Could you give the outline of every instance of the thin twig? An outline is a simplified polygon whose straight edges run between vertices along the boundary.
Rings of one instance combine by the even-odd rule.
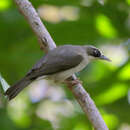
[[[17,5],[19,9],[22,14],[22,16],[23,14],[30,25],[33,31],[36,35],[37,37],[39,42],[42,49],[47,51],[52,49],[56,47],[56,45],[55,43],[46,29],[39,17],[36,11],[32,5],[28,0],[14,0]],[[93,101],[90,97],[89,95],[82,86],[81,84],[80,84],[72,88],[71,89],[71,90],[77,100],[81,106],[81,107],[85,113],[95,129],[96,130],[108,130],[108,129],[98,110],[95,105]],[[77,77],[73,76],[74,79]]]

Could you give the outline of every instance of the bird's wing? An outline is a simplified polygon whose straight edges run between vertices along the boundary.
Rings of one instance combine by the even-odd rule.
[[[58,49],[55,49],[51,51],[40,60],[32,69],[27,75],[31,78],[37,78],[44,75],[49,75],[64,71],[72,68],[75,67],[80,64],[83,59],[82,55],[79,54],[74,51],[72,50],[74,49],[69,48],[67,49],[62,48]]]

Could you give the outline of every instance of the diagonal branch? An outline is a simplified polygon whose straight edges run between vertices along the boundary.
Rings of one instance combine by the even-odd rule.
[[[47,51],[52,49],[56,47],[56,45],[55,43],[46,29],[39,17],[36,11],[32,5],[28,0],[14,0],[18,7],[20,12],[23,14],[30,25],[33,31],[36,35],[40,44],[40,46],[43,50],[47,52]],[[98,110],[95,105],[93,101],[90,97],[89,95],[82,86],[82,85],[78,84],[80,85],[75,86],[70,89],[81,106],[83,110],[92,124],[95,129],[96,130],[108,130],[108,129]],[[76,79],[76,77],[74,74],[73,79]]]

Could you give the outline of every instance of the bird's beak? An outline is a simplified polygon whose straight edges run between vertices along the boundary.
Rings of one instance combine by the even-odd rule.
[[[111,60],[105,56],[103,55],[102,54],[99,58],[103,60],[105,60],[111,62]]]

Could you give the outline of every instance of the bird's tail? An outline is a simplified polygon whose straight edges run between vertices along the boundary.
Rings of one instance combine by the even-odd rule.
[[[22,90],[32,82],[32,80],[31,80],[26,77],[25,77],[19,81],[11,87],[7,89],[7,92],[6,90],[5,94],[9,99],[10,100],[17,96]]]

